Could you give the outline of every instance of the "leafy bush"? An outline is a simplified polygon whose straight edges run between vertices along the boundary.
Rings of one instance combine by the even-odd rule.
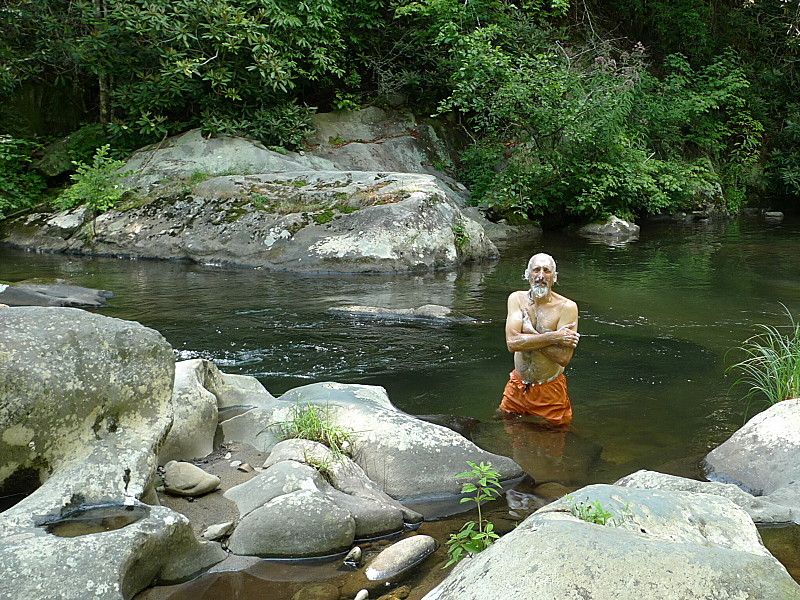
[[[478,199],[504,211],[535,217],[554,212],[593,220],[611,215],[630,216],[689,208],[702,193],[721,185],[731,208],[738,208],[750,168],[758,158],[763,128],[749,113],[743,94],[749,84],[734,54],[723,55],[706,67],[695,71],[680,54],[666,58],[666,75],[660,80],[647,71],[642,47],[625,52],[589,47],[560,52],[534,48],[519,48],[499,27],[487,26],[462,37],[451,50],[458,66],[452,77],[453,93],[440,104],[439,111],[457,110],[466,116],[480,136],[464,157],[463,175]]]
[[[15,212],[32,206],[40,201],[45,185],[44,177],[35,172],[26,169],[31,160],[30,152],[38,145],[32,142],[11,137],[7,135],[0,135],[0,220]]]
[[[73,184],[58,196],[53,203],[60,209],[68,209],[83,204],[100,213],[107,211],[115,205],[122,197],[127,189],[118,180],[131,173],[121,173],[120,169],[125,165],[124,161],[114,159],[109,157],[110,145],[105,145],[97,149],[91,164],[82,163],[73,161],[76,167],[76,173],[71,176]]]

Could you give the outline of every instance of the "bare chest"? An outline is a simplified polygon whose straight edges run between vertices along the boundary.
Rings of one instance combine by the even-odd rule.
[[[560,307],[555,305],[539,306],[526,302],[522,309],[524,322],[537,332],[542,333],[557,330],[560,316]]]

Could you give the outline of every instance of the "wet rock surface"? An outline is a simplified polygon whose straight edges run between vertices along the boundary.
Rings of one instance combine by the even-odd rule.
[[[6,283],[0,282],[0,304],[5,304],[9,306],[49,306],[95,308],[106,306],[108,298],[113,297],[113,292],[82,287],[73,285],[65,280],[44,281],[36,280],[27,280],[15,283]]]
[[[330,308],[330,312],[357,317],[379,319],[403,320],[440,323],[444,322],[461,323],[477,323],[475,319],[444,306],[431,304],[409,309],[353,305]]]

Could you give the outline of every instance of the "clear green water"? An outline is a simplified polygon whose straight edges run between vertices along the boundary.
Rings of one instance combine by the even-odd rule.
[[[641,468],[658,469],[683,462],[691,463],[724,440],[745,421],[744,389],[729,389],[733,380],[724,373],[737,356],[732,350],[756,331],[756,324],[788,325],[782,302],[797,319],[800,315],[800,221],[771,224],[755,218],[729,221],[648,225],[637,242],[618,247],[562,233],[547,233],[539,240],[504,248],[501,259],[428,275],[366,276],[301,275],[174,263],[44,255],[0,249],[0,280],[61,276],[76,284],[116,292],[103,314],[138,321],[161,332],[173,346],[179,359],[202,357],[215,361],[223,371],[256,376],[274,395],[310,382],[332,380],[385,386],[395,406],[417,415],[446,413],[477,418],[486,423],[477,433],[488,448],[511,453],[522,462],[536,454],[535,436],[519,439],[491,419],[513,362],[502,337],[507,293],[525,286],[521,276],[528,256],[546,250],[558,260],[559,292],[578,302],[582,341],[567,372],[575,416],[575,431],[566,442],[581,466],[570,471],[569,485],[610,481]],[[481,320],[477,325],[414,324],[342,317],[327,312],[332,307],[353,304],[405,308],[431,303],[445,305]]]
[[[769,223],[747,219],[725,222],[647,226],[639,241],[619,248],[564,234],[546,234],[540,241],[506,248],[499,260],[428,275],[368,276],[299,275],[173,263],[37,254],[0,249],[0,280],[19,280],[30,277],[63,277],[78,285],[112,290],[116,295],[102,314],[138,321],[163,333],[181,358],[209,357],[225,372],[254,375],[274,394],[311,382],[329,380],[383,385],[397,407],[413,414],[447,413],[490,420],[513,362],[502,337],[507,293],[521,287],[526,258],[535,251],[548,251],[557,259],[560,278],[559,291],[579,302],[582,342],[567,372],[579,436],[602,447],[603,470],[594,480],[703,453],[728,437],[744,420],[743,390],[728,391],[732,380],[724,374],[735,355],[728,352],[754,332],[756,323],[787,324],[781,302],[797,316],[800,309],[800,222]],[[407,308],[429,303],[446,305],[481,320],[478,325],[429,325],[347,318],[328,313],[330,307],[354,304]]]

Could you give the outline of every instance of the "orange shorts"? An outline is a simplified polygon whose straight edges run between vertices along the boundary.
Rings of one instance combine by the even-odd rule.
[[[500,409],[510,413],[539,416],[545,419],[552,425],[566,425],[572,421],[572,412],[571,403],[567,393],[567,383],[565,375],[561,374],[551,381],[542,383],[527,383],[523,381],[515,370],[510,373],[510,379],[504,390]]]

